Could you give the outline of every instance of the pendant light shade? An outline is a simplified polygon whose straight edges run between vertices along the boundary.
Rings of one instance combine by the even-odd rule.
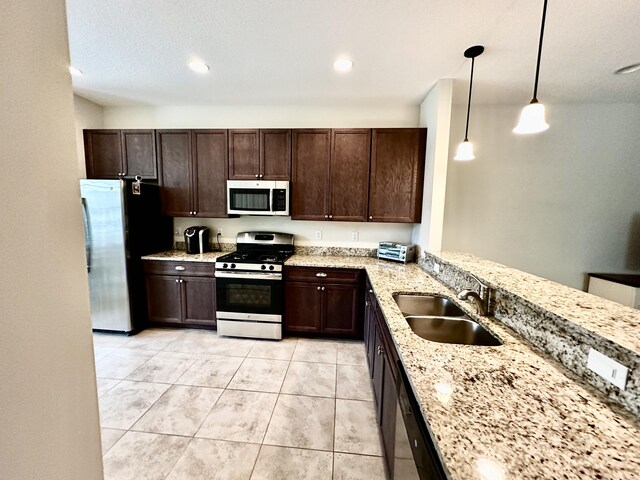
[[[466,121],[465,136],[463,142],[459,144],[454,159],[458,161],[467,161],[475,159],[473,152],[473,146],[471,142],[469,142],[468,137],[469,121],[473,79],[474,66],[475,58],[483,53],[485,47],[478,45],[468,48],[464,53],[464,57],[472,59],[470,79],[467,115]]]
[[[473,152],[473,144],[467,140],[465,140],[459,144],[457,148],[456,154],[453,160],[461,161],[465,161],[474,160],[475,156]]]
[[[545,109],[544,105],[538,102],[537,94],[540,66],[547,7],[547,0],[544,0],[542,19],[537,60],[536,72],[534,86],[533,97],[529,105],[525,106],[522,110],[520,115],[519,122],[512,131],[517,134],[535,134],[547,130],[549,126],[545,119]]]
[[[513,130],[514,133],[521,134],[532,134],[541,132],[547,130],[549,126],[545,119],[545,105],[535,102],[524,107],[521,112],[518,124]]]

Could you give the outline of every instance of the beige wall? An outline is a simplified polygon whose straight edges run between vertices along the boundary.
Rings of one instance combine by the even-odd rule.
[[[103,128],[103,107],[91,101],[77,95],[73,96],[76,139],[76,147],[78,163],[78,169],[80,178],[86,178],[86,169],[84,155],[84,150],[83,129],[99,129]]]
[[[420,246],[421,250],[440,250],[442,239],[446,180],[449,146],[453,85],[453,79],[440,79],[434,87],[430,90],[420,107],[420,126],[427,127],[427,144],[425,165],[422,222],[414,227],[412,242]]]
[[[611,105],[547,105],[547,119],[551,126],[547,132],[531,136],[519,136],[512,133],[520,106],[473,106],[469,137],[474,144],[477,160],[470,162],[457,162],[450,159],[447,179],[444,241],[443,249],[469,252],[578,288],[584,288],[585,272],[640,271],[640,109],[640,105],[627,104]],[[452,132],[464,132],[465,105],[454,107]],[[460,139],[460,135],[451,136],[451,153]]]
[[[419,108],[415,106],[377,108],[313,106],[230,106],[224,107],[167,106],[163,107],[104,107],[104,128],[278,128],[289,127],[296,128],[343,127],[417,127],[419,119]],[[380,240],[410,242],[413,226],[409,224],[389,224],[358,222],[325,222],[293,221],[288,217],[245,217],[237,219],[175,219],[174,226],[175,238],[181,241],[183,229],[191,225],[206,225],[213,229],[214,238],[218,228],[222,228],[224,241],[233,242],[238,232],[254,229],[281,231],[295,234],[297,243],[302,245],[376,247]],[[352,232],[358,232],[358,241],[352,241]],[[315,233],[321,230],[322,240],[316,240]]]
[[[71,80],[67,71],[68,49],[64,0],[4,0],[0,20],[0,57],[2,61],[0,72],[0,162],[3,174],[0,178],[2,273],[0,277],[0,303],[2,307],[2,332],[0,336],[0,426],[0,477],[13,480],[93,480],[102,478],[102,470],[97,401],[76,156]]]

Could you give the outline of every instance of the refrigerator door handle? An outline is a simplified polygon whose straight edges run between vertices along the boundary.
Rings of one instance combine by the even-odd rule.
[[[91,268],[92,247],[91,242],[91,236],[89,218],[87,206],[87,202],[86,198],[82,197],[83,219],[84,226],[85,244],[87,263],[87,272],[90,272]]]

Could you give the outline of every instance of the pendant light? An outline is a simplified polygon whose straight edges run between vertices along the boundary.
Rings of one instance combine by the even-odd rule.
[[[478,45],[468,48],[464,53],[464,57],[472,59],[470,79],[468,104],[465,134],[464,140],[458,146],[454,160],[463,161],[467,161],[475,159],[473,152],[473,146],[468,139],[469,117],[472,93],[472,89],[474,66],[475,58],[483,53],[485,47]]]
[[[533,97],[529,105],[525,106],[521,112],[518,124],[512,131],[517,134],[531,134],[543,132],[549,128],[549,124],[545,121],[545,109],[544,105],[538,102],[537,95],[540,65],[547,6],[547,0],[544,0],[542,19],[540,35],[537,62],[534,86]]]

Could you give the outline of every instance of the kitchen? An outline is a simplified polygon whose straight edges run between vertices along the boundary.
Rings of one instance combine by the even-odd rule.
[[[223,244],[234,244],[237,232],[292,232],[299,247],[375,249],[381,239],[420,245],[420,264],[407,265],[411,284],[394,284],[396,274],[377,266],[377,259],[342,259],[341,267],[366,271],[383,313],[383,344],[397,349],[418,397],[431,400],[422,412],[439,435],[438,446],[452,478],[479,478],[478,457],[495,463],[481,463],[493,478],[534,478],[535,470],[516,471],[497,446],[507,433],[493,435],[481,429],[484,414],[504,409],[531,404],[532,389],[515,390],[525,402],[499,404],[495,395],[484,396],[487,376],[498,381],[497,393],[506,394],[508,385],[523,386],[508,373],[535,368],[554,379],[560,398],[587,398],[579,411],[601,421],[599,435],[574,436],[577,456],[557,467],[578,478],[581,472],[571,470],[591,439],[605,438],[629,469],[638,459],[637,444],[613,444],[616,434],[603,419],[626,423],[630,439],[637,435],[637,420],[628,420],[624,404],[633,405],[633,352],[637,352],[633,313],[620,309],[606,318],[606,309],[586,295],[514,273],[495,277],[494,265],[451,255],[424,255],[424,251],[465,251],[584,291],[586,272],[637,272],[637,171],[631,167],[637,147],[638,104],[634,75],[614,76],[611,72],[638,59],[600,55],[598,73],[580,61],[592,55],[582,48],[585,33],[575,26],[602,21],[605,29],[618,31],[620,39],[607,38],[606,50],[625,52],[636,42],[626,20],[633,17],[635,5],[624,1],[601,12],[595,4],[564,14],[551,2],[538,97],[548,105],[549,132],[524,138],[510,134],[519,110],[531,95],[541,5],[504,4],[502,22],[495,21],[493,35],[485,28],[462,36],[437,75],[376,76],[379,86],[388,80],[416,96],[414,101],[394,101],[392,84],[386,102],[371,104],[366,78],[346,95],[344,85],[368,67],[363,53],[354,56],[353,72],[339,77],[330,68],[341,46],[331,47],[328,70],[334,103],[301,101],[246,96],[246,101],[229,95],[227,103],[213,101],[205,83],[223,72],[214,58],[210,77],[197,77],[185,70],[187,90],[203,89],[204,105],[191,104],[168,78],[165,88],[176,93],[163,105],[122,105],[139,77],[135,76],[114,98],[95,103],[76,97],[76,112],[72,112],[70,80],[56,70],[67,54],[64,8],[55,2],[42,11],[29,6],[10,5],[19,25],[50,26],[29,34],[8,26],[27,52],[42,61],[40,50],[52,52],[44,68],[57,80],[58,95],[38,76],[20,75],[21,83],[13,82],[5,127],[8,171],[29,171],[20,182],[3,182],[5,205],[12,205],[29,188],[47,192],[47,203],[23,202],[5,215],[5,245],[16,245],[12,235],[29,219],[47,234],[24,240],[6,260],[7,317],[19,320],[3,341],[3,378],[11,379],[2,393],[3,415],[12,420],[2,437],[4,453],[28,442],[39,448],[23,448],[38,458],[30,468],[36,478],[100,478],[102,468],[90,333],[81,212],[77,210],[79,169],[84,169],[84,153],[74,155],[72,123],[75,116],[79,129],[256,129],[428,127],[425,183],[421,223],[393,224],[366,222],[297,221],[286,218],[178,218],[173,224],[173,241],[183,241],[183,231],[191,225],[208,225],[213,239],[221,228]],[[463,289],[474,288],[469,277],[452,275],[460,269],[480,277],[509,302],[509,294],[536,298],[533,319],[543,310],[552,313],[559,331],[568,326],[557,318],[568,319],[595,342],[606,342],[605,352],[630,366],[626,394],[602,384],[591,374],[569,373],[572,355],[554,354],[551,361],[535,338],[525,341],[528,324],[520,325],[498,305],[495,316],[505,321],[479,320],[504,342],[495,353],[514,368],[487,363],[490,355],[477,353],[459,356],[442,346],[420,351],[392,295],[397,291],[438,293],[453,298]],[[483,43],[487,50],[476,61],[469,136],[479,158],[465,165],[451,161],[456,147],[463,137],[470,64],[462,55],[467,46]],[[458,376],[465,368],[477,388],[449,391],[447,379],[424,377],[424,386],[419,385],[416,374],[433,368],[433,360]],[[450,25],[473,25],[479,10],[450,9],[435,16],[446,27],[425,29],[451,40]],[[44,148],[57,142],[42,132],[41,142],[28,142],[27,127],[59,125],[54,136],[69,139],[64,147]],[[633,470],[615,470],[596,450],[595,468],[605,468],[604,478],[633,478]],[[580,83],[567,78],[544,82],[570,57]],[[25,478],[28,468],[19,454],[6,463],[10,478]],[[401,25],[417,12],[410,8],[397,18],[391,9],[370,14]],[[541,447],[549,439],[537,438],[543,421],[553,424],[554,414],[549,410],[531,433]],[[31,68],[7,50],[7,63],[22,72]],[[509,59],[495,53],[498,45],[513,44]],[[296,75],[273,71],[274,78],[302,82]],[[578,306],[602,313],[604,317],[575,314]],[[73,79],[78,96],[91,96],[79,80]],[[46,409],[64,419],[64,427],[46,416]],[[473,319],[475,306],[457,301]],[[414,65],[437,64],[438,57],[410,64]],[[309,79],[299,87],[300,94],[315,84]],[[57,282],[35,272],[56,272]],[[547,390],[540,389],[539,397],[554,403]],[[471,444],[483,449],[465,458]],[[468,432],[460,437],[445,433],[457,429]],[[52,186],[52,179],[65,186],[65,192]],[[72,306],[67,300],[70,287],[76,301]],[[309,16],[323,18],[309,4]],[[513,77],[517,87],[498,80]],[[77,476],[69,472],[69,462],[77,466]],[[595,478],[595,471],[586,470],[582,477]],[[391,371],[392,378],[402,378],[403,371]],[[96,40],[90,40],[85,48],[95,50]],[[538,478],[555,475],[537,470]],[[186,60],[172,59],[181,69]],[[67,355],[56,355],[64,344]],[[508,92],[508,105],[499,99]],[[432,395],[429,385],[441,386]],[[52,406],[51,391],[59,400]],[[463,410],[448,411],[446,404]],[[509,443],[512,452],[519,443]]]

